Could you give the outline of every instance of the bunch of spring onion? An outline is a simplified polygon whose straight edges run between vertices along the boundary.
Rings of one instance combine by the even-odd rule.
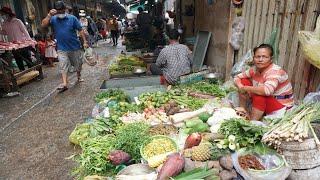
[[[320,103],[312,103],[308,104],[302,104],[290,111],[285,114],[281,121],[274,125],[268,132],[263,135],[262,141],[270,146],[274,146],[278,150],[282,142],[289,142],[294,141],[303,142],[304,139],[309,137],[309,130],[310,130],[319,148],[320,146],[320,142],[315,133],[310,123],[320,118]]]

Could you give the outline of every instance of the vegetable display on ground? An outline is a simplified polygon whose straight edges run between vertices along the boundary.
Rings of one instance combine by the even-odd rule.
[[[309,130],[310,122],[320,117],[320,104],[302,105],[294,109],[279,121],[274,121],[267,127],[258,126],[240,117],[239,110],[231,107],[227,100],[223,98],[229,93],[222,86],[203,81],[195,83],[174,86],[165,92],[154,92],[140,94],[138,98],[135,98],[136,103],[131,103],[128,95],[119,89],[111,89],[98,93],[94,99],[97,104],[95,109],[99,109],[93,119],[77,126],[69,137],[70,142],[80,146],[83,152],[72,157],[79,165],[72,171],[77,178],[82,179],[86,176],[119,179],[135,179],[149,178],[181,180],[208,179],[231,179],[237,177],[230,153],[244,147],[251,150],[251,154],[260,152],[258,144],[265,147],[261,140],[272,145],[277,145],[280,140],[292,141],[297,139],[301,141]],[[241,167],[245,169],[263,170],[264,168],[256,157],[252,155],[243,155],[238,158]],[[122,170],[140,162],[149,168],[149,171],[141,174],[121,174]],[[124,67],[137,65],[135,61],[125,57],[116,64]],[[286,140],[284,131],[288,132],[289,136]]]

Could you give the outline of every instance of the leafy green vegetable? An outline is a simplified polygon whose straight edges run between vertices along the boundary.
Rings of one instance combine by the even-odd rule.
[[[108,135],[104,136],[99,136],[94,138],[90,138],[80,144],[81,148],[82,148],[82,152],[79,156],[75,158],[76,162],[78,162],[78,167],[77,167],[73,170],[73,174],[78,176],[80,178],[89,175],[106,175],[106,174],[111,172],[111,171],[114,167],[109,161],[106,157],[109,153],[111,151],[114,149],[114,145],[115,137],[114,135]]]
[[[177,176],[173,177],[173,180],[188,180],[203,179],[210,176],[211,179],[216,179],[218,180],[219,178],[219,177],[214,175],[218,173],[218,170],[216,169],[198,168],[196,168],[192,170],[191,171],[182,173]]]
[[[186,121],[186,127],[189,128],[195,127],[197,124],[202,123],[203,123],[201,120],[196,118],[197,119],[191,119]]]
[[[200,81],[200,82],[184,84],[182,84],[176,87],[177,88],[179,88],[185,90],[189,92],[197,92],[209,94],[213,95],[217,97],[225,97],[227,93],[227,91],[221,88],[218,84],[214,84],[204,81]]]
[[[132,70],[134,70],[134,67],[146,67],[146,65],[143,61],[136,57],[131,56],[119,55],[121,56],[117,57],[116,61],[110,65],[108,69],[110,74],[115,74],[128,73],[132,73]]]
[[[145,108],[146,107],[152,106],[156,108],[158,108],[168,102],[171,98],[171,94],[167,92],[163,92],[157,91],[159,92],[148,93],[144,93],[139,96],[139,101],[140,101],[142,105],[141,106]]]
[[[206,99],[200,99],[190,96],[184,95],[186,96],[173,96],[172,98],[181,106],[183,106],[189,108],[193,110],[196,110],[201,108],[209,101]]]
[[[202,113],[198,116],[200,120],[204,121],[202,122],[207,122],[207,121],[211,116],[209,113],[205,112],[206,113]]]
[[[125,92],[119,89],[108,89],[107,91],[103,91],[99,93],[95,96],[95,99],[94,97],[96,103],[100,103],[106,100],[111,99],[115,100],[119,102],[121,101],[128,102],[129,102],[129,97],[128,95],[124,93]]]
[[[80,143],[81,142],[88,138],[90,135],[90,131],[91,125],[88,123],[85,123],[81,124],[76,126],[76,127],[69,136],[69,141],[74,144],[79,145]]]
[[[84,123],[76,126],[76,127],[72,132],[69,137],[69,141],[74,144],[78,145],[82,142],[88,138],[93,138],[98,136],[102,136],[110,133],[113,131],[111,127],[112,127],[111,123],[109,120],[109,119],[98,117],[100,118],[93,119],[93,121],[89,123]]]
[[[253,124],[248,121],[241,119],[231,119],[222,123],[218,132],[224,135],[227,140],[230,135],[234,135],[237,143],[239,143],[240,148],[241,147],[251,147],[260,142],[263,135],[266,131],[266,128],[259,126]]]
[[[218,148],[216,144],[213,143],[213,145],[211,149],[211,158],[209,159],[214,160],[218,160],[219,158],[228,154],[230,154],[230,151],[227,149],[222,149]]]
[[[139,122],[140,123],[136,123],[126,124],[121,126],[115,131],[116,139],[115,148],[119,150],[122,150],[126,152],[131,155],[132,159],[137,161],[141,159],[140,150],[141,145],[150,137],[148,136],[149,130],[149,125]]]

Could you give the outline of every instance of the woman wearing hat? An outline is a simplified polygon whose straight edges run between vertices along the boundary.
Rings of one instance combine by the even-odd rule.
[[[21,20],[16,18],[15,16],[16,16],[9,7],[3,7],[0,9],[0,13],[4,18],[4,22],[2,27],[2,31],[0,31],[0,34],[7,35],[9,41],[12,42],[16,42],[20,41],[31,40],[31,39],[26,27]],[[31,57],[29,50],[30,47],[25,47],[27,48],[23,48],[16,50],[13,51],[13,54],[19,69],[21,71],[25,70],[25,69],[23,62],[24,60],[29,68],[33,65]]]

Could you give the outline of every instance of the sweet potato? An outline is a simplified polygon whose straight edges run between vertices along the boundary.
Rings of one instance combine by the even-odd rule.
[[[183,169],[185,164],[185,160],[183,156],[182,156],[178,153],[174,153],[170,155],[169,155],[167,159],[163,165],[157,177],[157,180],[166,180],[173,176],[175,176],[179,174]]]

